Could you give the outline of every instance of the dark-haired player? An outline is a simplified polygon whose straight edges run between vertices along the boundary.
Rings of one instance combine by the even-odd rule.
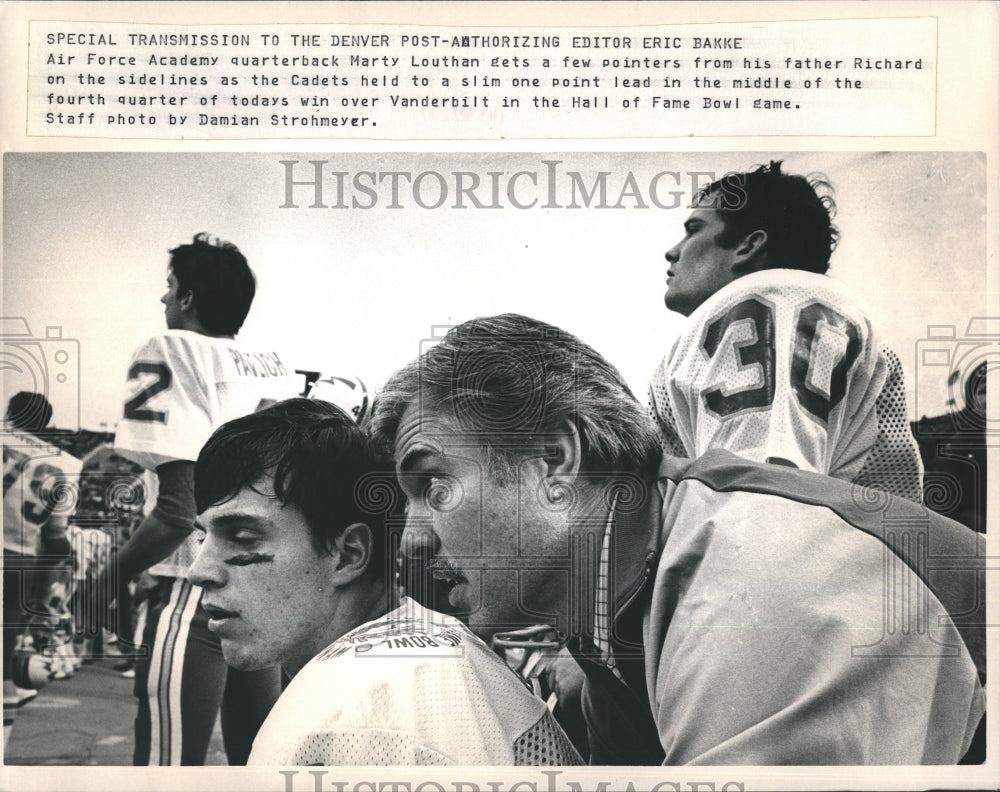
[[[204,592],[203,603],[230,666],[249,671],[279,663],[292,679],[255,739],[250,765],[454,765],[577,764],[579,758],[549,712],[495,654],[456,619],[424,609],[411,600],[398,601],[387,525],[400,502],[390,456],[373,443],[347,412],[321,400],[291,399],[223,425],[202,448],[195,469],[195,493],[203,542],[188,575]]]
[[[275,351],[250,349],[235,341],[255,295],[256,281],[244,255],[233,245],[199,233],[192,242],[171,250],[163,303],[167,332],[146,340],[132,356],[122,418],[117,426],[116,449],[156,474],[158,489],[154,507],[117,557],[117,574],[126,581],[146,569],[158,581],[150,596],[143,640],[150,652],[136,664],[135,694],[139,700],[134,761],[136,765],[203,765],[221,702],[223,735],[230,764],[244,764],[254,735],[280,691],[280,675],[274,667],[249,674],[228,671],[216,636],[207,630],[208,616],[200,605],[201,591],[186,576],[194,551],[194,459],[212,431],[225,421],[252,412],[261,404],[296,393],[296,379]]]
[[[921,501],[922,464],[908,421],[902,368],[896,355],[882,343],[867,314],[844,286],[826,275],[839,232],[832,222],[833,202],[828,181],[782,172],[780,161],[749,172],[731,174],[704,187],[695,195],[683,238],[668,251],[667,308],[689,317],[684,329],[653,375],[649,397],[665,450],[671,455],[694,458],[713,448],[724,448],[749,458],[812,470]]]

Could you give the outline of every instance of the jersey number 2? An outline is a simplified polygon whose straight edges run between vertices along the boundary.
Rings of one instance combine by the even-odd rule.
[[[825,424],[831,411],[846,395],[848,373],[860,352],[860,332],[853,323],[828,305],[815,301],[800,308],[795,319],[795,334],[790,371],[790,384],[796,399],[803,409]],[[715,415],[726,418],[746,410],[765,408],[773,403],[775,391],[775,319],[772,306],[752,297],[739,303],[707,326],[701,347],[711,357],[715,356],[730,327],[737,322],[746,322],[753,326],[752,338],[740,341],[733,333],[728,337],[739,367],[759,366],[760,385],[728,393],[718,386],[702,392],[706,405]],[[830,369],[829,396],[809,386],[810,364],[821,356],[834,361]],[[830,337],[819,332],[821,322],[838,336],[847,339],[846,344],[830,349],[816,348]]]
[[[128,376],[130,380],[136,379],[143,375],[154,375],[154,379],[133,397],[125,402],[124,409],[124,418],[130,420],[166,423],[166,412],[145,408],[146,402],[155,395],[169,388],[172,381],[172,372],[164,363],[148,362],[137,362],[129,368]]]

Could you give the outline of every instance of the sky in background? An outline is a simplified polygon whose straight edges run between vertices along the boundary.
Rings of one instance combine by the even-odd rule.
[[[677,333],[681,318],[664,309],[665,252],[680,238],[693,183],[779,157],[791,173],[824,172],[835,185],[841,239],[829,274],[853,286],[907,369],[911,417],[942,412],[950,395],[944,382],[951,367],[971,367],[975,346],[927,340],[928,326],[953,327],[961,340],[972,318],[987,315],[985,156],[973,153],[589,153],[305,154],[9,154],[4,157],[3,298],[7,395],[45,377],[55,409],[54,426],[95,429],[117,421],[129,355],[144,338],[165,329],[162,303],[169,249],[205,230],[239,245],[258,276],[258,295],[240,337],[249,343],[281,350],[296,367],[360,376],[372,389],[420,351],[434,328],[508,310],[527,314],[571,330],[609,358],[644,401],[648,375]],[[372,208],[313,208],[313,186],[294,187],[295,208],[285,208],[284,160],[297,160],[295,179],[312,179],[310,160],[324,160],[324,202],[336,204],[336,172],[343,172],[346,201],[371,199],[350,185],[356,172],[404,172],[421,177],[421,201],[431,206],[445,183],[449,199],[439,208],[420,207],[407,180],[399,176],[399,208],[391,208],[391,176],[375,186],[378,203]],[[627,194],[620,209],[587,207],[579,191],[572,209],[572,171],[588,189],[605,173],[608,205],[634,184],[647,209]],[[477,208],[471,198],[456,209],[456,170],[481,177],[474,195],[489,206],[495,179],[502,209]],[[11,344],[19,324],[10,318],[25,319],[37,344],[30,348]],[[518,210],[506,194],[514,173],[536,174],[514,179],[514,199],[535,207]],[[946,350],[931,367],[922,351],[930,345]],[[650,180],[662,171],[656,193],[663,209],[650,203]],[[47,360],[44,375],[27,371],[40,354]],[[49,327],[60,327],[63,340],[45,337]]]

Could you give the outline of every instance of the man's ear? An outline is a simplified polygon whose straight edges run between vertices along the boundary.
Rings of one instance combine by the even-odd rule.
[[[342,586],[350,583],[365,573],[372,559],[372,549],[373,541],[371,529],[364,523],[358,523],[348,525],[333,542],[331,553],[333,557],[334,568],[331,578],[331,583],[336,586]]]
[[[192,290],[188,290],[183,296],[178,298],[178,304],[182,311],[186,312],[192,310],[194,306],[194,295]]]
[[[759,229],[750,233],[737,244],[732,269],[742,275],[758,271],[766,267],[767,259],[767,233],[763,230]]]
[[[548,476],[567,477],[575,478],[579,474],[581,463],[581,440],[577,426],[571,421],[567,419],[557,433],[546,438],[546,447],[545,460]]]

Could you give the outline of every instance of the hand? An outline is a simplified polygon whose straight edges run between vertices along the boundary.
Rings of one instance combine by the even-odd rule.
[[[132,594],[132,600],[134,605],[138,605],[149,597],[150,591],[159,584],[159,580],[154,576],[149,574],[148,571],[142,571],[134,580],[134,586]]]
[[[543,650],[541,659],[536,664],[534,674],[545,681],[549,690],[556,694],[560,707],[567,710],[576,710],[580,708],[580,701],[585,675],[566,647],[556,650]]]

